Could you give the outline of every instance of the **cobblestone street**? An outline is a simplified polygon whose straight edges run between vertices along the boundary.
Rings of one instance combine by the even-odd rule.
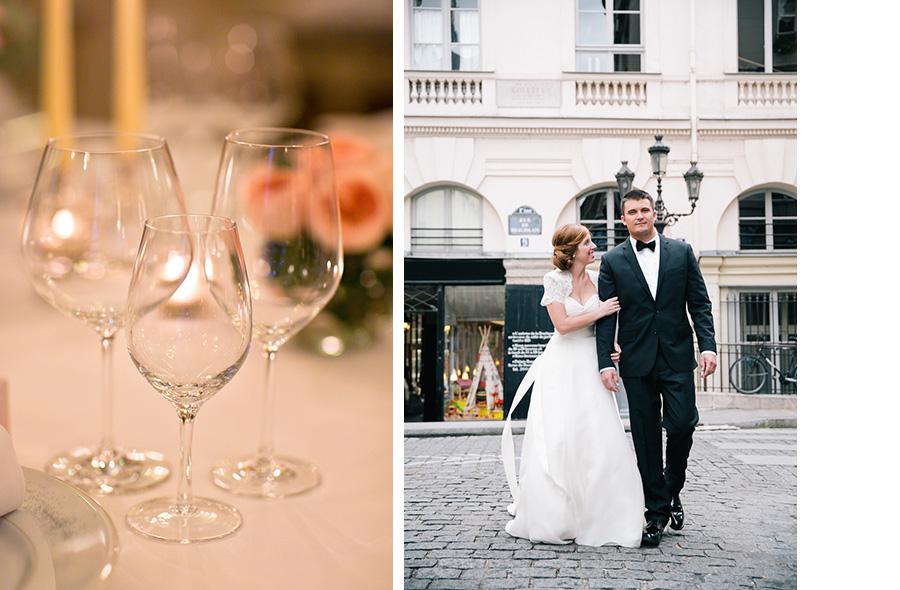
[[[796,430],[792,429],[702,430],[695,433],[686,486],[681,495],[687,520],[683,531],[667,529],[660,547],[639,549],[538,544],[508,536],[504,531],[510,499],[499,456],[500,436],[466,436],[405,439],[404,573],[406,589],[555,588],[722,588],[796,588]],[[517,453],[521,448],[521,436],[516,437]]]

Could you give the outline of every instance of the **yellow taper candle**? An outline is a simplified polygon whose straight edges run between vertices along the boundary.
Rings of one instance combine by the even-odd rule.
[[[74,99],[73,50],[73,29],[72,0],[44,0],[42,6],[41,83],[41,106],[47,118],[46,133],[51,137],[70,133],[72,123]]]
[[[113,105],[116,128],[119,132],[132,133],[144,131],[146,103],[146,53],[144,28],[145,20],[145,7],[144,0],[114,0],[113,67],[114,101]]]

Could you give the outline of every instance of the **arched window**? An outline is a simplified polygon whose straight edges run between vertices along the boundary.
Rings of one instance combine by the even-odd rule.
[[[739,234],[741,250],[797,250],[797,206],[796,197],[777,190],[759,190],[739,198]]]
[[[579,197],[576,202],[577,222],[589,228],[591,236],[599,251],[606,251],[627,239],[628,235],[627,229],[620,219],[622,214],[621,207],[621,198],[618,190],[612,187],[606,187],[593,190]]]
[[[476,194],[456,186],[437,186],[426,190],[412,197],[411,226],[411,249],[415,252],[435,251],[481,252],[483,243],[482,208],[482,198]]]

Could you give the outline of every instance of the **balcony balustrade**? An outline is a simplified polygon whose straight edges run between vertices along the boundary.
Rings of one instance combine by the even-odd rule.
[[[797,81],[796,76],[785,77],[779,76],[749,76],[736,79],[737,89],[737,106],[762,107],[796,107],[797,101]]]
[[[594,73],[564,72],[538,80],[498,77],[493,72],[421,71],[406,71],[406,117],[540,117],[570,119],[591,118],[662,120],[690,117],[691,89],[686,77],[668,78],[658,73]],[[703,77],[698,80],[697,113],[700,119],[721,120],[737,117],[779,120],[796,118],[797,96],[797,76],[789,74],[725,74],[720,77]],[[510,94],[511,87],[517,94]]]
[[[408,104],[458,105],[472,105],[483,104],[483,88],[480,74],[472,75],[461,74],[454,72],[443,72],[413,73],[407,72]]]

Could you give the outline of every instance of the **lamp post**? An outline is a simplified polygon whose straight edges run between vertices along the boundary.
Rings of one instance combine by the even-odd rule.
[[[655,135],[656,142],[648,149],[651,159],[651,172],[657,179],[657,193],[656,208],[657,220],[655,224],[658,233],[662,234],[667,226],[672,225],[680,218],[691,215],[694,211],[699,197],[700,185],[703,179],[703,173],[698,169],[696,161],[691,161],[691,166],[683,176],[687,187],[690,211],[683,213],[669,213],[662,196],[662,178],[666,173],[668,154],[670,150],[662,141],[662,135]],[[631,190],[634,174],[627,166],[627,161],[622,161],[623,166],[615,175],[620,194],[624,195]]]
[[[689,170],[683,175],[687,186],[690,211],[683,213],[669,213],[662,196],[662,178],[666,172],[669,149],[662,141],[662,135],[655,135],[656,142],[648,149],[651,159],[651,167],[653,175],[657,178],[657,196],[656,206],[657,220],[655,224],[658,233],[662,234],[668,225],[673,225],[679,218],[691,215],[694,211],[699,197],[699,189],[704,175],[697,167],[697,161],[692,161]]]
[[[659,226],[666,213],[662,196],[662,177],[666,174],[668,154],[670,150],[666,145],[662,143],[662,135],[655,135],[656,142],[648,149],[651,159],[651,172],[657,179],[657,198],[656,202],[657,224],[657,230],[662,234],[662,230]],[[661,227],[665,227],[664,220]]]

